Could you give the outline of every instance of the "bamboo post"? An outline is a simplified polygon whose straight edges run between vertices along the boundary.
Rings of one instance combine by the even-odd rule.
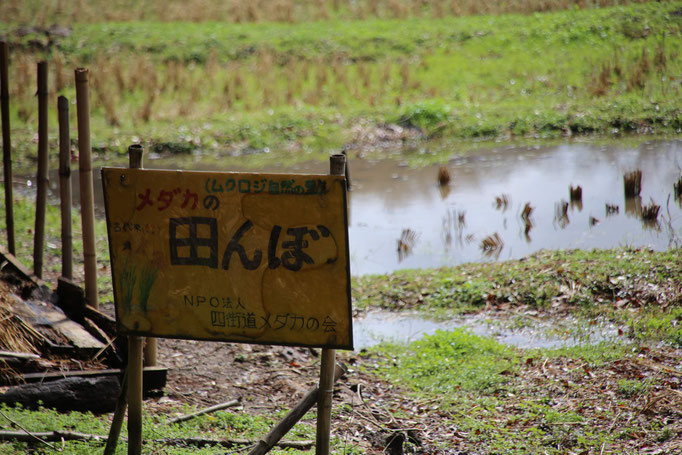
[[[349,192],[351,189],[351,180],[350,175],[349,162],[347,152],[348,151],[344,150],[342,152],[345,158],[345,170],[346,184],[346,188]]]
[[[273,448],[281,439],[313,406],[318,401],[320,394],[320,390],[318,386],[314,386],[297,405],[263,438],[257,444],[247,455],[263,455]],[[336,364],[334,370],[334,381],[339,379],[346,371],[343,366]]]
[[[158,343],[156,338],[147,338],[144,347],[144,365],[149,366],[157,366],[157,357]],[[129,156],[129,167],[132,169],[143,169],[143,147],[139,144],[134,144],[129,146],[128,150]]]
[[[331,415],[333,392],[335,356],[335,350],[332,349],[322,348],[319,388],[318,410],[317,421],[316,455],[329,455],[330,450]],[[330,175],[345,176],[346,157],[342,154],[338,154],[330,156]]]
[[[112,422],[103,455],[114,455],[118,442],[119,437],[127,406],[128,382],[128,372],[127,368],[122,378],[121,393],[118,398]]]
[[[142,379],[143,375],[142,352],[143,338],[136,336],[128,336],[128,364],[127,368],[128,392],[128,455],[141,455],[142,447]]]
[[[87,303],[94,308],[98,309],[97,274],[94,228],[94,208],[91,151],[90,132],[90,108],[88,78],[88,69],[78,67],[75,71],[78,128],[79,164],[79,175],[84,261],[85,291]]]
[[[37,184],[36,209],[34,236],[34,273],[37,277],[42,278],[45,220],[45,215],[47,199],[48,175],[48,85],[47,79],[48,75],[48,67],[46,61],[40,61],[37,66],[38,126],[38,153],[37,174],[36,178]]]
[[[62,252],[62,276],[72,280],[72,253],[72,220],[71,216],[72,204],[72,193],[70,159],[70,142],[69,119],[69,110],[68,99],[63,96],[59,96],[58,102],[59,142],[59,166],[60,188],[61,230]]]
[[[2,123],[3,163],[4,179],[5,201],[5,208],[7,235],[7,244],[9,252],[16,256],[14,233],[13,200],[13,189],[12,185],[13,177],[12,172],[11,149],[9,104],[9,91],[8,87],[9,81],[8,73],[9,61],[9,50],[8,43],[3,41],[0,45],[0,108]]]

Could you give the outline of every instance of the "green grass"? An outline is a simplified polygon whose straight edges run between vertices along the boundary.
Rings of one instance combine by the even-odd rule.
[[[118,159],[129,143],[141,141],[150,149],[216,160],[246,153],[256,162],[290,162],[324,158],[328,152],[350,144],[363,145],[368,139],[364,131],[390,122],[416,129],[423,138],[445,137],[458,139],[536,137],[549,138],[581,134],[614,135],[633,133],[676,134],[680,129],[680,87],[682,35],[681,2],[647,3],[609,8],[517,15],[304,22],[300,24],[272,23],[247,24],[160,22],[109,22],[102,24],[75,24],[72,36],[61,38],[45,52],[28,45],[35,35],[9,35],[12,48],[11,82],[12,122],[17,160],[26,165],[31,163],[36,118],[34,62],[47,56],[52,62],[51,86],[74,100],[72,68],[80,64],[91,68],[93,144],[100,160]],[[51,144],[56,142],[56,113],[51,114]],[[9,32],[18,24],[0,22],[0,34]],[[75,126],[75,107],[71,115]]]
[[[15,189],[13,194],[14,198],[13,210],[14,214],[15,238],[15,255],[29,270],[33,271],[33,259],[34,245],[33,234],[35,226],[35,201],[28,196],[22,194]],[[56,277],[60,276],[62,271],[61,254],[61,215],[58,201],[47,201],[45,220],[45,238],[43,268],[43,276],[47,281],[56,286]],[[109,257],[108,240],[105,219],[95,218],[95,236],[96,242],[98,293],[101,299],[112,301],[111,291],[112,287],[111,275],[109,269]],[[73,268],[74,278],[77,282],[81,281],[83,274],[83,251],[81,219],[79,210],[72,210],[72,226]],[[3,204],[0,214],[0,243],[6,246],[7,242],[5,208]],[[4,202],[4,185],[0,190],[0,197]]]
[[[472,450],[476,453],[512,454],[543,453],[551,454],[600,452],[606,448],[609,452],[634,454],[651,444],[658,445],[672,440],[671,451],[682,435],[674,426],[676,412],[652,408],[646,418],[640,413],[654,392],[666,389],[666,381],[676,377],[674,373],[667,377],[655,372],[638,367],[637,360],[645,351],[639,344],[619,345],[605,343],[556,349],[518,350],[503,346],[490,339],[476,336],[461,330],[441,332],[408,345],[383,345],[371,350],[366,356],[379,366],[378,371],[381,377],[395,386],[401,386],[411,398],[412,409],[428,409],[427,415],[435,413],[439,427],[457,429],[452,441],[429,441],[444,449]],[[677,362],[674,356],[667,361]],[[405,418],[416,418],[408,413]]]
[[[239,412],[219,411],[212,414],[201,416],[180,424],[169,424],[167,414],[152,415],[143,413],[143,453],[186,454],[224,454],[227,449],[217,446],[200,448],[196,446],[169,445],[163,441],[178,438],[229,439],[246,439],[256,441],[268,432],[271,427],[284,416],[285,411],[279,412],[269,417],[252,415]],[[107,437],[111,420],[109,415],[98,416],[93,414],[76,412],[60,413],[50,409],[43,408],[33,411],[20,406],[12,407],[2,404],[0,408],[0,421],[2,426],[18,431],[13,422],[32,432],[70,431]],[[102,451],[104,447],[103,443],[79,441],[70,441],[63,444],[54,442],[55,451],[44,444],[36,444],[0,442],[0,454],[26,453],[31,448],[39,448],[39,453],[49,454],[58,453],[80,454],[84,455]],[[303,421],[295,426],[287,435],[287,440],[315,440],[314,427],[309,421]],[[307,451],[275,449],[270,453],[281,454],[292,454],[307,453]],[[122,454],[127,453],[127,444],[122,438],[118,443],[116,453]],[[121,434],[127,434],[125,422]],[[192,412],[189,407],[182,412]]]
[[[401,384],[427,394],[444,396],[443,402],[447,403],[449,397],[454,391],[478,392],[489,391],[506,381],[502,374],[510,369],[517,357],[513,350],[490,339],[474,335],[465,330],[454,330],[449,332],[441,331],[409,345],[388,345],[386,349],[389,360],[382,369],[391,382]]]
[[[510,307],[523,307],[544,311],[567,311],[586,320],[602,317],[629,327],[627,334],[643,341],[665,341],[681,347],[680,278],[682,274],[682,263],[679,250],[656,252],[644,249],[639,250],[618,249],[606,250],[541,251],[524,259],[497,263],[467,264],[457,267],[432,270],[412,270],[398,271],[390,275],[355,277],[353,283],[355,307],[360,309],[379,308],[398,310],[411,309],[446,318],[454,315],[480,311],[485,308],[503,305]]]

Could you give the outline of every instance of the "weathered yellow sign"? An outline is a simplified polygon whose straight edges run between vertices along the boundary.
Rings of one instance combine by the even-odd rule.
[[[104,168],[102,172],[107,216],[117,321],[121,333],[146,336],[353,349],[345,183],[344,177],[322,175],[225,173]]]

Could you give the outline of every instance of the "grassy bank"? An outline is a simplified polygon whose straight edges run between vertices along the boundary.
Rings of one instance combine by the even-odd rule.
[[[12,51],[10,91],[15,150],[20,162],[30,163],[38,109],[34,99],[36,61],[45,57],[51,61],[51,92],[74,98],[72,69],[78,65],[91,68],[93,145],[103,159],[122,152],[130,142],[143,141],[152,151],[213,156],[252,154],[267,160],[301,160],[324,157],[329,150],[375,145],[385,137],[393,145],[434,137],[469,139],[474,138],[555,137],[587,134],[610,135],[628,133],[678,134],[680,127],[680,49],[682,45],[682,2],[656,2],[598,9],[560,11],[529,15],[412,17],[402,19],[330,20],[297,23],[137,22],[75,23],[66,37],[37,28],[18,33],[17,22],[1,22],[0,33],[9,39]],[[52,104],[51,143],[56,145],[56,115]],[[386,123],[401,127],[386,129]]]
[[[453,268],[418,271],[399,271],[386,277],[358,277],[355,283],[356,298],[355,307],[361,309],[415,310],[444,318],[487,310],[494,310],[512,317],[524,311],[536,311],[560,317],[570,314],[588,320],[603,317],[622,325],[629,336],[644,342],[663,341],[682,348],[682,294],[681,290],[682,262],[679,249],[661,252],[643,250],[605,250],[542,251],[523,259],[498,263],[468,264]]]

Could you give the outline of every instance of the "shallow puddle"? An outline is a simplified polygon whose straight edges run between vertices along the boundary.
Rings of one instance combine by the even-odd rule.
[[[457,317],[447,321],[437,321],[412,312],[371,311],[360,317],[355,319],[353,325],[355,351],[365,349],[383,342],[400,343],[409,343],[434,333],[438,330],[451,330],[457,328],[465,328],[477,335],[493,338],[502,344],[525,349],[570,347],[581,345],[596,344],[603,341],[623,341],[623,337],[619,335],[618,327],[605,322],[599,322],[588,326],[572,318],[557,320],[540,319],[532,315],[525,314],[502,317],[491,317],[483,315],[477,315]]]

